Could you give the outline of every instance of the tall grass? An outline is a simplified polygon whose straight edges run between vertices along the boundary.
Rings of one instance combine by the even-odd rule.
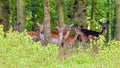
[[[87,49],[87,52],[83,52],[81,47],[77,48],[75,48],[75,54],[73,55],[68,56],[67,59],[65,59],[61,60],[61,59],[58,54],[59,54],[58,47],[58,46],[50,44],[48,46],[44,47],[42,46],[40,42],[35,42],[30,38],[32,37],[28,36],[26,32],[21,33],[17,32],[15,32],[11,31],[7,32],[7,35],[5,39],[4,36],[4,31],[3,33],[1,26],[0,29],[0,68],[119,68],[120,66],[120,42],[114,40],[106,44],[104,41],[104,37],[102,35],[102,40],[101,38],[98,42],[97,40],[97,44],[95,43],[89,44],[89,46],[95,45],[99,46],[98,47],[99,53],[94,55],[92,47]]]

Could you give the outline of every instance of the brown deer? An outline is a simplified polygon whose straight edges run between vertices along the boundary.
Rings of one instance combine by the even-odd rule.
[[[75,28],[75,34],[74,35],[70,34],[69,34],[67,38],[63,39],[63,45],[66,45],[64,46],[70,49],[74,47],[75,40],[77,39],[78,35],[81,35],[83,37],[84,34],[77,28]]]
[[[36,40],[36,42],[40,40],[39,36],[39,32],[35,31],[30,31],[29,30],[28,35],[30,35],[35,42]],[[14,31],[18,31],[20,27],[21,23],[18,23],[14,25],[13,28]]]
[[[73,54],[73,49],[75,41],[76,39],[77,41],[77,36],[79,35],[83,35],[81,36],[85,35],[77,28],[73,29],[75,30],[75,34],[73,35],[74,34],[69,34],[67,38],[66,39],[64,38],[62,42],[62,44],[63,48],[61,49],[59,49],[59,56],[62,58],[66,59],[69,55],[73,55],[74,53]]]
[[[57,27],[58,30],[51,30],[51,43],[55,44],[56,42],[57,44],[59,39],[61,43],[61,40],[65,37],[66,38],[68,36],[69,32],[70,31],[66,32],[65,33],[64,29],[69,30],[70,30],[70,29],[73,25],[74,24],[69,25],[65,25],[65,23],[61,28]],[[43,24],[41,24],[37,23],[38,27],[39,25],[40,33],[40,39],[43,40],[44,40],[44,29],[42,28],[44,28]]]
[[[32,37],[33,41],[38,42],[36,41],[40,41],[39,34],[39,32],[33,31],[29,31],[28,34],[29,35]]]

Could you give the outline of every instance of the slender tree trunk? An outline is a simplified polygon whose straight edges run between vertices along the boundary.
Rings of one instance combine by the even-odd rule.
[[[3,20],[2,13],[2,4],[0,0],[0,23],[1,25]]]
[[[31,1],[31,5],[32,9],[31,8],[32,12],[32,19],[33,23],[32,27],[32,31],[35,31],[36,29],[36,20],[35,16],[36,12],[36,8],[34,7],[37,7],[35,3],[36,1],[35,2]]]
[[[57,2],[58,8],[57,6],[58,13],[59,17],[58,15],[59,19],[58,17],[59,25],[59,26],[61,29],[64,23],[64,14],[62,4],[62,0],[57,0]],[[59,37],[58,45],[62,46],[61,45],[61,43],[62,43]]]
[[[89,29],[91,28],[96,21],[96,9],[97,1],[96,0],[92,0],[92,4],[91,13],[91,20],[89,26],[90,26]]]
[[[92,5],[91,16],[91,20],[95,20],[96,14],[96,10],[95,12],[96,8],[96,3],[97,5],[96,0],[92,0]]]
[[[59,17],[58,15],[59,18],[58,19],[60,28],[61,27],[62,27],[64,23],[64,14],[62,4],[62,0],[57,0],[57,2],[58,8],[57,6],[58,13]]]
[[[111,25],[112,26],[111,29],[112,39],[115,39],[116,37],[115,38],[116,34],[116,18],[114,16],[114,18]],[[115,8],[111,9],[114,10],[113,12],[116,17],[116,5],[115,7],[114,5]],[[111,0],[111,3],[117,4],[116,3],[114,0]]]
[[[44,32],[45,36],[44,34],[45,38],[45,44],[46,46],[49,42],[50,44],[50,35],[51,37],[50,33],[51,29],[50,31],[50,15],[49,4],[49,0],[44,0]]]
[[[17,23],[21,23],[19,30],[21,32],[25,30],[25,7],[24,0],[17,0]]]
[[[2,0],[2,5],[3,3],[2,8],[2,15],[3,19],[2,17],[3,21],[2,22],[4,26],[4,30],[5,32],[9,30],[10,22],[10,13],[9,0]]]
[[[116,0],[116,39],[119,40],[120,40],[120,0]]]
[[[16,20],[17,18],[17,10],[16,1],[10,1],[10,22],[12,26],[18,21]]]
[[[106,39],[106,43],[107,42],[110,40],[109,31],[109,24],[107,27]],[[109,10],[107,13],[107,17],[109,20]],[[111,1],[107,0],[108,4],[107,3],[108,7],[109,9],[109,2]]]
[[[36,12],[32,11],[32,19],[33,23],[32,27],[32,31],[35,31],[36,29],[36,24],[35,13]]]

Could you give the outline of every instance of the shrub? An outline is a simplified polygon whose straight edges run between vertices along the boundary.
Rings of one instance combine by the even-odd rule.
[[[28,36],[26,32],[18,33],[20,32],[14,32],[10,30],[10,31],[6,33],[6,38],[4,38],[4,31],[3,33],[2,28],[0,28],[0,67],[3,68],[37,68],[62,68],[60,67],[67,68],[119,68],[120,66],[120,41],[113,40],[107,44],[103,42],[105,41],[100,39],[97,42],[99,50],[99,53],[94,56],[91,56],[92,51],[89,47],[88,49],[88,53],[84,52],[81,51],[81,47],[77,48],[75,48],[74,55],[71,55],[66,58],[68,59],[63,59],[62,61],[59,57],[58,52],[58,46],[51,44],[45,47],[42,46],[40,42],[35,42],[30,38],[32,37]],[[108,45],[109,46],[104,46],[104,45]],[[101,38],[104,39],[104,37]]]

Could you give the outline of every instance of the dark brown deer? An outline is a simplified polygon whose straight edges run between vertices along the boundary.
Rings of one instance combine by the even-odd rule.
[[[98,22],[100,23],[102,27],[102,31],[100,32],[95,31],[81,28],[79,30],[83,33],[86,38],[87,39],[82,39],[81,36],[80,34],[78,37],[77,37],[80,42],[86,41],[86,42],[90,40],[91,39],[95,39],[99,37],[99,36],[103,34],[103,33],[106,29],[109,22],[108,20],[107,23]]]

